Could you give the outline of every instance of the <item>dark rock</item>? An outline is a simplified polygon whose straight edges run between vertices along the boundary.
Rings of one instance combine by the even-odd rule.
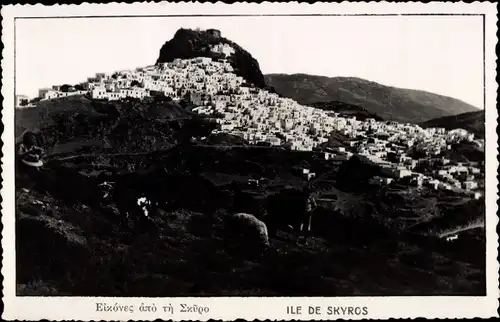
[[[220,31],[214,29],[202,30],[194,30],[181,28],[175,34],[173,38],[165,43],[161,48],[157,63],[161,63],[170,62],[177,58],[184,59],[189,59],[197,57],[209,57],[215,60],[225,58],[221,55],[210,51],[209,46],[217,44],[227,44],[235,49],[235,53],[227,58],[233,67],[236,74],[242,77],[256,86],[262,88],[266,88],[265,80],[258,63],[250,54],[237,44],[221,36]]]

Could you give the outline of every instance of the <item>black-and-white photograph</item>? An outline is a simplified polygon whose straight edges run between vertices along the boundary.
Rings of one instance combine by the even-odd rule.
[[[485,112],[486,107],[484,15],[403,15],[327,15],[141,16],[19,18],[15,22],[15,255],[17,296],[181,297],[416,296],[459,295],[486,296]]]

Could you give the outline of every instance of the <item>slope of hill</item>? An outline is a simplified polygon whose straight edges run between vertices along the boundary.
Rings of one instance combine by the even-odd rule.
[[[16,111],[16,136],[20,137],[24,130],[30,130],[40,134],[40,138],[47,153],[80,152],[84,148],[105,149],[117,152],[149,152],[156,149],[168,148],[180,142],[188,142],[192,136],[205,136],[213,129],[211,124],[199,116],[191,113],[174,101],[161,101],[149,98],[142,101],[135,99],[108,102],[88,99],[81,96],[76,96],[46,101],[41,101],[37,107],[26,109],[20,109]]]
[[[20,135],[24,130],[30,130],[35,131],[52,126],[56,125],[60,119],[68,120],[76,118],[98,118],[107,117],[114,118],[131,112],[130,105],[135,104],[137,112],[142,113],[146,118],[158,120],[166,120],[182,118],[192,114],[177,103],[172,101],[162,101],[149,98],[142,103],[137,100],[131,99],[127,101],[111,101],[109,102],[89,99],[83,96],[70,96],[68,97],[41,101],[34,107],[17,109],[15,114],[16,126],[16,136]]]
[[[340,116],[347,117],[356,117],[357,120],[365,120],[369,118],[372,118],[378,121],[384,120],[379,115],[373,114],[369,112],[365,109],[361,107],[354,105],[336,101],[330,102],[319,102],[308,104],[313,107],[325,110],[337,112]]]
[[[271,248],[260,256],[238,250],[238,244],[227,239],[226,219],[231,212],[231,198],[224,199],[227,191],[200,178],[200,173],[211,173],[210,177],[250,177],[276,171],[276,175],[267,183],[250,191],[259,196],[279,189],[290,181],[287,169],[305,162],[316,163],[310,154],[271,151],[267,149],[216,149],[208,147],[180,146],[173,154],[98,156],[49,163],[39,175],[53,178],[35,181],[31,186],[17,185],[16,197],[17,291],[17,295],[102,296],[325,296],[371,295],[485,295],[484,244],[480,238],[476,241],[458,239],[457,243],[449,243],[430,236],[410,235],[385,223],[412,219],[420,213],[427,215],[428,211],[419,207],[409,195],[403,198],[393,192],[383,198],[340,191],[331,186],[328,193],[337,195],[337,201],[329,206],[319,206],[313,222],[314,241],[308,246],[295,246],[293,235],[283,230],[279,231],[277,238],[271,238]],[[137,164],[128,186],[138,190],[150,183],[164,188],[164,197],[175,209],[162,209],[152,215],[154,226],[150,229],[142,228],[117,214],[114,204],[103,206],[91,202],[96,182],[81,170],[96,170],[104,164],[113,165],[116,173]],[[454,228],[445,223],[436,221],[421,230]],[[293,211],[293,199],[282,202],[284,218]],[[118,178],[123,175],[112,176],[114,182],[126,182]],[[322,160],[325,168],[331,169],[331,163]],[[401,214],[403,208],[409,208],[403,219]],[[451,215],[454,210],[451,205],[446,211]],[[457,224],[468,223],[466,216]],[[214,212],[207,211],[207,204],[212,206]],[[167,172],[147,169],[167,169]]]
[[[213,59],[226,58],[223,54],[213,52],[210,48],[211,45],[224,44],[229,45],[236,51],[227,58],[235,70],[235,74],[244,78],[249,82],[260,88],[266,88],[265,80],[258,63],[251,55],[237,44],[221,36],[220,31],[212,29],[204,30],[194,30],[181,28],[175,34],[173,38],[165,43],[160,50],[159,56],[156,63],[172,62],[175,58],[188,59],[198,57],[209,57]]]
[[[241,146],[248,145],[248,142],[242,138],[230,134],[224,133],[218,133],[216,134],[212,134],[202,141],[201,140],[202,144],[216,145],[237,146]]]
[[[485,114],[483,110],[480,111],[468,112],[456,115],[449,116],[432,119],[422,123],[421,124],[422,127],[442,127],[448,129],[452,129],[461,128],[475,134],[476,137],[480,138],[484,138],[485,134]]]
[[[438,117],[452,115],[466,112],[477,111],[477,108],[457,99],[422,91],[385,86],[374,82],[352,77],[337,77],[333,78],[302,74],[270,74],[265,76],[267,84],[275,89],[281,95],[294,99],[300,103],[307,105],[312,103],[336,101],[359,106],[387,120],[416,123],[426,121]]]
[[[53,100],[49,100],[39,101],[37,106],[28,108],[16,109],[15,114],[15,132],[18,137],[24,130],[36,131],[42,128],[55,125],[58,118],[61,117],[68,118],[76,114],[99,117],[105,114],[95,108],[91,101],[82,96],[72,96]]]

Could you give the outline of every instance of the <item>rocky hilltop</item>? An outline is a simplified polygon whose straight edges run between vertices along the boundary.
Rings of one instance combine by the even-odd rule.
[[[198,57],[209,57],[215,60],[225,58],[230,62],[234,69],[236,74],[244,78],[249,82],[258,87],[262,88],[266,87],[265,79],[260,69],[259,64],[255,58],[249,53],[237,44],[232,41],[222,37],[221,32],[215,29],[201,30],[195,30],[182,28],[177,31],[172,39],[168,41],[161,47],[157,63],[172,62],[175,58],[188,59]],[[217,45],[227,45],[235,51],[226,57],[223,53],[213,51],[212,48]]]
[[[329,77],[301,74],[269,74],[265,76],[267,84],[275,89],[278,94],[291,98],[304,105],[320,102],[326,102],[337,101],[358,106],[387,120],[416,123],[423,122],[435,118],[479,110],[475,107],[457,99],[423,91],[386,86],[375,82],[353,77]]]

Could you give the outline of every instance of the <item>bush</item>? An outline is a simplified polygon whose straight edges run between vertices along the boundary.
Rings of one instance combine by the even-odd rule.
[[[131,87],[141,87],[142,89],[143,85],[141,82],[140,82],[136,80],[133,80],[131,83]]]
[[[72,89],[74,89],[73,86],[66,84],[62,85],[60,88],[61,92],[68,92]]]
[[[368,163],[353,155],[348,161],[342,163],[338,173],[337,182],[339,186],[346,190],[350,190],[355,191],[363,190],[368,184],[369,179],[379,174],[380,171],[378,167],[374,165]]]
[[[150,91],[150,96],[152,96],[154,101],[161,102],[168,102],[172,101],[172,98],[168,96],[165,95],[164,92],[156,91]]]

